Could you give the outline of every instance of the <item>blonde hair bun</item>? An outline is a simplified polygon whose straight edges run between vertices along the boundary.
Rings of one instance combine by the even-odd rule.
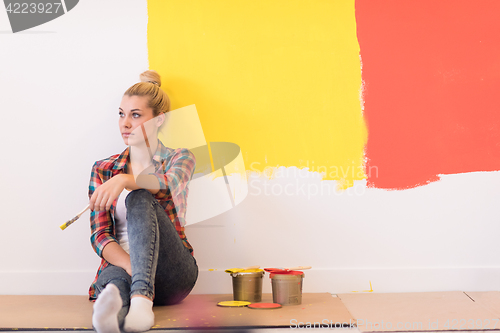
[[[140,78],[141,82],[149,82],[155,84],[160,87],[161,87],[161,79],[159,74],[154,70],[148,70],[140,74]]]
[[[148,106],[153,110],[153,114],[155,117],[162,113],[170,111],[170,100],[168,96],[165,91],[161,87],[161,80],[160,76],[156,71],[152,70],[148,70],[139,75],[141,81],[128,88],[124,95],[131,96],[146,96],[148,99]]]

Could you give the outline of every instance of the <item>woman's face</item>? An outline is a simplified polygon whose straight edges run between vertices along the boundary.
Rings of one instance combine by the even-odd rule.
[[[146,96],[130,96],[124,95],[119,108],[119,127],[123,140],[126,145],[136,145],[145,144],[145,140],[141,125],[143,124],[149,141],[150,139],[156,139],[157,131],[157,127],[162,123],[159,121],[161,117],[153,117],[153,110],[148,105],[148,100]]]

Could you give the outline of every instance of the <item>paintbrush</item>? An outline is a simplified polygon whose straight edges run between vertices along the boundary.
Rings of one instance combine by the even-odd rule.
[[[89,209],[90,205],[87,205],[82,211],[73,218],[70,220],[66,222],[62,225],[60,226],[61,230],[64,230],[70,225],[74,222],[79,219],[79,218],[85,211]]]
[[[259,266],[248,266],[250,267],[238,268],[234,268],[225,270],[225,272],[230,273],[236,273],[241,272],[247,270],[259,269],[261,267]]]

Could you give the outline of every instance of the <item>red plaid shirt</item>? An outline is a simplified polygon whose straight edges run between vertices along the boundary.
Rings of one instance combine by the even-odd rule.
[[[160,185],[160,190],[154,195],[174,224],[178,234],[184,244],[193,256],[193,249],[187,240],[184,231],[187,195],[189,191],[188,184],[194,173],[196,159],[192,152],[185,148],[174,149],[166,147],[158,139],[158,147],[153,158],[153,163],[155,167],[155,173]],[[117,242],[114,230],[114,217],[117,200],[115,200],[108,211],[92,211],[90,216],[91,228],[91,243],[94,250],[102,259],[95,278],[89,290],[89,300],[96,300],[95,284],[101,272],[109,263],[102,256],[103,249],[111,241]],[[129,154],[129,147],[120,154],[114,155],[106,159],[100,160],[93,165],[89,187],[89,200],[97,187],[117,174],[128,172],[126,164]]]

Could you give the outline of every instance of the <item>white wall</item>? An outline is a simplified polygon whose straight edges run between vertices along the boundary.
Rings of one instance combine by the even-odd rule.
[[[65,231],[60,231],[59,226],[85,207],[88,201],[88,183],[93,162],[120,152],[126,148],[119,134],[117,109],[124,91],[138,80],[139,74],[148,68],[147,51],[147,1],[94,1],[81,1],[75,8],[60,18],[26,31],[12,35],[5,10],[0,8],[0,108],[2,116],[1,147],[1,164],[2,198],[0,206],[3,239],[0,246],[0,294],[56,294],[60,293],[85,294],[99,264],[99,260],[89,245],[89,216],[87,212],[80,220]]]
[[[89,213],[63,232],[58,227],[85,207],[91,167],[94,161],[121,152],[125,147],[119,135],[117,109],[123,92],[138,80],[138,75],[148,68],[147,51],[147,1],[105,1],[83,0],[69,13],[51,22],[24,32],[12,35],[5,11],[0,10],[0,108],[2,117],[0,178],[3,184],[0,203],[2,239],[0,243],[0,294],[86,294],[100,261],[90,246]],[[200,277],[194,293],[231,293],[231,279],[223,269],[249,265],[260,265],[264,267],[311,265],[315,268],[305,273],[304,292],[345,292],[369,290],[371,284],[375,292],[454,290],[498,290],[500,286],[500,243],[498,239],[500,229],[497,200],[500,196],[500,172],[447,175],[439,182],[406,191],[388,191],[365,188],[364,181],[340,195],[326,193],[336,187],[334,182],[320,181],[316,174],[303,171],[293,176],[293,166],[288,177],[278,177],[272,180],[249,172],[249,195],[241,204],[231,211],[187,228],[187,237],[193,246],[200,269]],[[270,284],[266,276],[264,291],[270,292]],[[314,195],[315,186],[324,191]]]

